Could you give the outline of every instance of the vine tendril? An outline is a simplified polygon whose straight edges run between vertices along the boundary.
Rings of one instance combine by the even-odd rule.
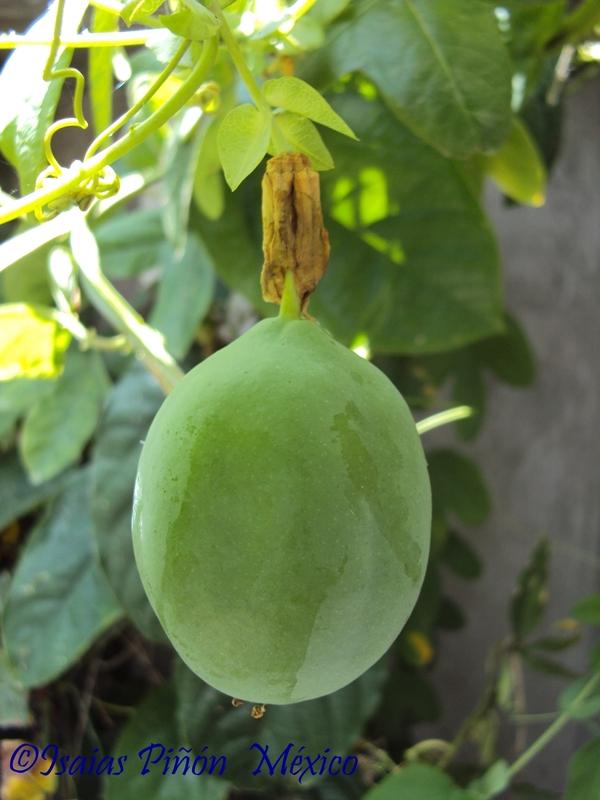
[[[83,99],[85,87],[85,78],[79,70],[73,67],[55,68],[55,63],[61,42],[60,38],[64,13],[65,0],[57,0],[55,20],[52,41],[43,74],[44,81],[74,79],[75,85],[73,104],[73,116],[54,121],[45,132],[43,139],[43,149],[48,165],[37,177],[35,185],[36,190],[44,188],[48,183],[60,179],[64,174],[64,170],[52,150],[52,139],[58,131],[71,127],[77,127],[84,130],[88,127],[83,108]],[[110,196],[118,191],[120,183],[118,176],[110,167],[104,167],[90,178],[84,179],[73,193],[60,199],[56,203],[49,205],[48,210],[41,208],[34,208],[35,217],[40,221],[50,219],[70,205],[73,201],[83,209],[87,208],[94,197],[103,198]],[[68,171],[75,172],[82,167],[81,162],[74,162]]]

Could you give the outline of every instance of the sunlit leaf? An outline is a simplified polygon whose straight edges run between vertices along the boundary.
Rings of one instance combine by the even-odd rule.
[[[121,12],[121,16],[125,23],[129,26],[143,17],[152,15],[163,4],[164,0],[129,0],[124,6]]]
[[[202,41],[208,39],[218,31],[220,24],[217,18],[205,7],[195,0],[183,0],[184,7],[168,15],[160,15],[159,19],[164,26],[173,33],[193,41]]]
[[[305,66],[305,75],[311,83],[325,83],[351,72],[359,72],[371,78],[396,116],[417,135],[448,156],[464,158],[475,152],[493,149],[501,144],[510,126],[511,73],[509,61],[494,18],[493,5],[483,0],[454,0],[451,7],[442,0],[363,0],[352,4],[352,12],[331,25],[326,45],[310,58]]]
[[[313,168],[318,171],[333,169],[334,165],[333,160],[318,131],[314,124],[307,118],[294,113],[285,112],[277,115],[274,119],[274,123],[282,133],[291,150],[303,153],[309,157]]]
[[[330,128],[351,138],[356,139],[355,134],[318,91],[304,81],[296,77],[291,76],[267,80],[263,86],[266,100],[273,106],[282,108]]]
[[[0,304],[0,380],[10,380],[16,378],[46,378],[55,376],[61,370],[65,351],[70,341],[70,334],[53,318],[51,310],[22,303]]]
[[[263,158],[267,150],[271,133],[271,115],[260,111],[250,104],[243,104],[232,109],[222,121],[218,131],[218,150],[225,177],[231,189],[235,190],[244,179],[253,171]]]

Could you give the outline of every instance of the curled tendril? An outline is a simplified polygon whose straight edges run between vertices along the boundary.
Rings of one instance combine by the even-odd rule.
[[[119,190],[120,184],[119,177],[111,166],[107,165],[100,169],[91,177],[84,174],[84,163],[78,160],[73,162],[67,171],[75,175],[80,172],[81,177],[78,181],[76,189],[47,204],[47,208],[39,207],[33,210],[37,220],[41,222],[51,219],[74,204],[78,205],[81,210],[86,210],[94,198],[101,199],[112,196]],[[38,177],[36,181],[36,189],[48,188],[54,180],[64,177],[66,171],[61,168],[57,171],[54,166],[48,166]]]
[[[83,111],[83,97],[85,85],[85,80],[83,74],[75,68],[54,69],[54,65],[60,44],[60,36],[63,18],[65,0],[57,0],[57,6],[52,43],[44,70],[43,77],[45,81],[73,78],[75,82],[75,87],[73,104],[74,116],[56,121],[46,129],[43,141],[44,153],[49,164],[56,175],[60,174],[62,169],[52,150],[52,139],[58,131],[68,127],[78,127],[84,130],[89,126]]]
[[[72,67],[55,69],[54,65],[60,44],[60,36],[63,18],[65,0],[57,0],[56,14],[52,41],[47,61],[44,69],[43,78],[47,81],[72,78],[75,82],[73,105],[74,116],[55,121],[46,130],[43,140],[43,151],[49,166],[37,176],[35,189],[45,188],[53,181],[64,176],[65,171],[54,154],[52,147],[52,140],[57,131],[70,127],[76,127],[86,130],[88,125],[83,109],[83,99],[85,87],[85,78],[80,71]],[[48,209],[38,208],[33,210],[39,222],[52,218],[75,203],[84,211],[94,198],[105,198],[117,193],[120,183],[119,178],[111,167],[106,166],[91,177],[82,175],[80,183],[74,191],[48,204]],[[74,161],[67,172],[81,172],[83,168],[82,161]]]

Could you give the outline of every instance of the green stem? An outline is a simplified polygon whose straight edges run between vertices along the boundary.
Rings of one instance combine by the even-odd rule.
[[[0,224],[10,221],[51,202],[74,190],[104,167],[119,159],[157,130],[188,102],[204,79],[212,66],[218,50],[216,36],[205,43],[200,57],[186,80],[174,94],[153,114],[137,126],[133,126],[123,137],[71,171],[67,171],[65,176],[54,180],[51,188],[43,188],[35,191],[6,207],[0,215]]]
[[[218,0],[212,0],[211,5],[211,9],[221,24],[220,30],[221,36],[228,50],[232,60],[253,101],[260,110],[270,113],[270,107],[265,99],[261,90],[246,62],[241,49],[231,29]]]
[[[470,417],[473,413],[473,409],[468,406],[461,406],[443,411],[419,421],[416,425],[418,433],[422,435],[438,427]]]
[[[109,141],[115,132],[121,128],[131,119],[135,116],[150,99],[163,85],[174,71],[189,47],[190,42],[184,39],[171,59],[154,82],[137,102],[133,104],[130,108],[103,131],[89,146],[83,160],[87,160],[93,156],[104,143]]]
[[[280,319],[295,320],[300,318],[301,307],[300,300],[296,287],[293,272],[287,271],[285,277],[284,288],[281,300],[279,315]]]
[[[127,32],[83,33],[77,34],[67,39],[58,39],[56,45],[60,48],[120,47],[125,46],[138,46],[150,44],[153,39],[162,37],[166,29],[165,28]],[[34,39],[22,34],[1,34],[0,39],[0,50],[17,48],[22,46],[45,47],[52,46],[54,40]]]
[[[146,324],[143,319],[137,312],[119,293],[108,280],[101,270],[99,254],[96,240],[88,227],[84,216],[81,212],[73,218],[71,234],[71,248],[82,277],[87,296],[96,308],[119,332],[123,334],[140,360],[155,377],[166,393],[171,391],[184,374],[166,349],[162,335],[157,331]]]
[[[557,37],[550,43],[554,46],[561,46],[568,43],[575,44],[593,33],[595,27],[600,25],[600,0],[584,0],[579,5],[566,19]]]
[[[508,773],[511,779],[527,765],[573,718],[573,710],[588,697],[590,696],[600,681],[600,673],[596,673],[590,678],[574,698],[565,711],[560,714],[556,719],[509,768]]]

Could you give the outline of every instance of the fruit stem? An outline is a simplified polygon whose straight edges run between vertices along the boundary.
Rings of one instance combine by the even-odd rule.
[[[285,276],[284,287],[280,305],[279,317],[282,319],[300,319],[301,305],[294,278],[293,271],[287,271]]]

